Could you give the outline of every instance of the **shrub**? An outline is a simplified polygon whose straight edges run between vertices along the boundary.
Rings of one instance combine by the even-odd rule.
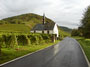
[[[17,38],[16,35],[11,35],[10,43],[10,47],[13,48],[17,48],[18,46]]]

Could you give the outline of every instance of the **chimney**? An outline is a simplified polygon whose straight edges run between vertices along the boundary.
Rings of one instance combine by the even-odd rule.
[[[45,14],[43,14],[43,24],[45,24]]]

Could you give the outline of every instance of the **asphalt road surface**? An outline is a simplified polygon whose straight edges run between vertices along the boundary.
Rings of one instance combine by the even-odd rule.
[[[56,45],[54,45],[50,47],[40,51],[34,53],[30,55],[26,56],[25,57],[20,59],[4,65],[0,67],[88,67],[88,65],[86,61],[82,51],[79,45],[79,44],[75,39],[67,37],[68,38],[66,38],[60,42]]]

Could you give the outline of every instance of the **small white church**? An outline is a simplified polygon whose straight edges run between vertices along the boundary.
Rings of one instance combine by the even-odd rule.
[[[36,24],[31,31],[33,33],[38,33],[51,34],[52,34],[56,36],[53,38],[57,38],[59,36],[58,32],[59,34],[58,29],[58,27],[56,23],[49,22],[45,22],[45,14],[43,14],[43,20],[42,24]]]

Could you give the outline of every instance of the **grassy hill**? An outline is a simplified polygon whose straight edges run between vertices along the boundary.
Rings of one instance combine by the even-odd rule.
[[[30,13],[29,14],[25,14],[17,16],[11,17],[1,20],[0,21],[0,31],[4,31],[13,32],[25,32],[23,31],[27,32],[31,32],[30,31],[34,25],[39,24],[37,23],[42,23],[42,21],[43,17],[39,15]],[[46,22],[50,22],[53,23],[55,22],[51,20],[47,18],[46,17]]]
[[[39,15],[30,13],[29,14],[25,14],[21,15],[8,18],[1,20],[0,22],[1,26],[3,24],[21,24],[29,26],[29,30],[30,29],[35,25],[39,23],[42,23],[42,19],[43,17]],[[47,18],[46,18],[46,22],[55,22],[51,20]]]
[[[68,28],[69,27],[60,26],[60,28],[66,32],[71,33],[72,29]]]
[[[23,14],[24,15],[14,16],[14,17],[10,17],[2,20],[0,20],[0,32],[28,32],[29,34],[30,30],[34,27],[34,25],[38,24],[38,23],[42,23],[42,19],[44,18],[41,16],[36,14],[29,13],[29,14]],[[67,32],[65,28],[62,29],[62,27],[59,27],[59,33],[60,33],[60,35],[68,35],[68,33],[66,33]],[[55,22],[48,18],[47,17],[45,21],[50,23],[54,23]],[[65,30],[63,31],[63,30]],[[66,32],[65,31],[66,31]]]

